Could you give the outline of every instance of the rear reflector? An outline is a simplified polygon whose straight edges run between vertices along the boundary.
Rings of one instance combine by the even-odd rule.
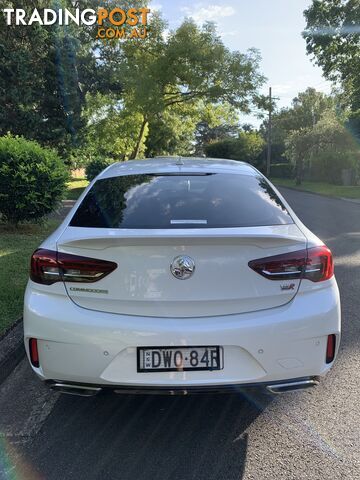
[[[34,367],[39,368],[39,357],[38,350],[37,339],[33,338],[32,337],[29,341],[29,347],[30,357],[31,363]]]
[[[90,258],[43,249],[38,249],[32,254],[31,263],[30,277],[32,281],[41,284],[49,285],[60,281],[69,282],[92,283],[100,280],[117,268],[117,264],[113,262],[104,260]]]
[[[279,255],[253,260],[248,263],[249,267],[261,275],[270,280],[284,280],[299,279],[304,278],[316,282],[324,281],[330,279],[334,273],[333,261],[331,251],[325,246],[320,246]]]
[[[336,338],[335,334],[331,334],[330,336],[329,334],[327,341],[326,358],[326,362],[327,364],[332,362],[333,361],[335,356]]]

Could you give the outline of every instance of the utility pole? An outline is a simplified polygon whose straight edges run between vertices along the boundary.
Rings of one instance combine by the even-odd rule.
[[[268,177],[270,176],[271,158],[271,140],[272,120],[272,87],[269,87],[269,106],[268,127],[267,146],[267,150],[266,171],[266,176]]]

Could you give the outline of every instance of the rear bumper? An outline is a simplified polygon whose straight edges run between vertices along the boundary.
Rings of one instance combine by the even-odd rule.
[[[281,393],[314,387],[319,384],[319,377],[306,377],[304,378],[290,379],[283,383],[276,382],[229,385],[176,386],[172,387],[150,386],[134,386],[91,384],[81,384],[70,382],[67,383],[59,381],[47,380],[46,383],[51,389],[64,393],[82,396],[92,396],[102,392],[108,391],[121,394],[142,395],[147,395],[151,394],[160,395],[169,395],[180,396],[198,394],[206,394],[237,393],[244,390],[265,388],[272,393]]]
[[[336,334],[336,347],[338,351],[340,336],[340,301],[336,283],[333,279],[315,290],[298,293],[294,300],[281,307],[245,314],[195,318],[159,318],[119,315],[88,310],[77,306],[65,295],[47,294],[36,290],[30,283],[25,294],[24,321],[24,337],[27,354],[29,338],[38,338],[40,368],[33,368],[40,379],[99,386],[135,390],[157,387],[169,391],[199,388],[254,385],[325,375],[332,365],[325,362],[327,335]],[[136,346],[167,345],[220,345],[224,347],[224,369],[217,371],[157,372],[137,373]]]

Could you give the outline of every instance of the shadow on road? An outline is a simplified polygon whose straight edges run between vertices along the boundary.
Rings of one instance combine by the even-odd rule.
[[[118,396],[114,394],[88,398],[61,396],[39,435],[31,445],[23,446],[29,455],[28,461],[38,472],[40,478],[53,479],[65,478],[70,479],[160,479],[198,479],[241,479],[244,472],[247,450],[247,428],[271,401],[271,396],[259,392],[249,393],[235,393],[231,395],[215,395],[180,397],[152,396]]]

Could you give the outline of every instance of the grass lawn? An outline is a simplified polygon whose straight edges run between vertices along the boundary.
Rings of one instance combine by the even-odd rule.
[[[50,220],[44,225],[27,225],[19,226],[18,229],[0,224],[0,334],[13,323],[22,315],[23,303],[23,296],[29,273],[29,266],[31,254],[39,245],[58,225],[60,221]]]
[[[31,254],[40,244],[59,224],[60,220],[49,219],[44,225],[21,225],[17,229],[0,223],[0,334],[13,323],[22,315],[23,303],[23,296],[29,273],[29,266]],[[73,179],[67,184],[68,188],[65,198],[67,199],[76,200],[88,184],[89,182],[83,178]]]
[[[80,195],[87,186],[90,183],[84,178],[74,178],[69,182],[67,183],[67,187],[68,187],[65,198],[69,200],[77,200]]]
[[[291,179],[271,178],[271,181],[277,186],[281,186],[299,189],[299,190],[322,194],[332,197],[339,197],[353,199],[360,199],[360,186],[348,186],[334,185],[326,183],[320,182],[305,181],[299,186],[295,185],[295,181]]]

